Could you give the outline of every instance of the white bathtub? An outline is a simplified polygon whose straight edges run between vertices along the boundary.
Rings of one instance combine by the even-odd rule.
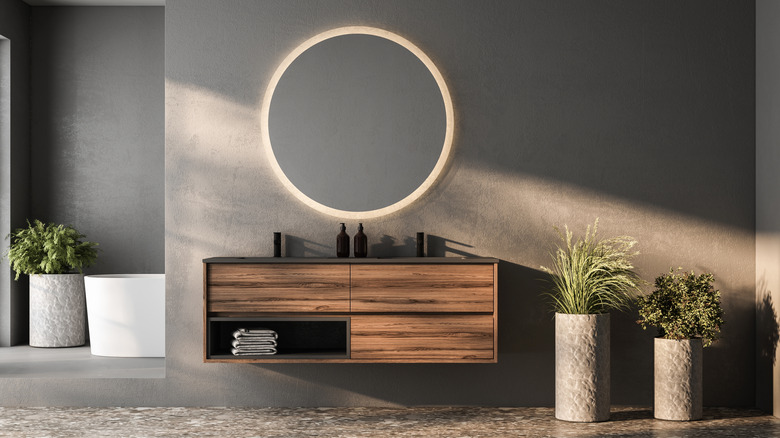
[[[84,277],[85,285],[91,353],[98,356],[131,357],[165,357],[165,274],[120,274],[118,275],[88,275]]]

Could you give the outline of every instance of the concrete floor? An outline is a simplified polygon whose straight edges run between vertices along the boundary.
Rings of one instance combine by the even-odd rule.
[[[95,356],[91,355],[89,346],[62,348],[37,348],[26,346],[0,347],[0,378],[165,378],[165,358],[120,358]]]
[[[0,408],[0,437],[315,437],[586,437],[780,437],[780,420],[755,410],[704,408],[704,420],[692,422],[673,422],[653,419],[650,408],[613,407],[611,420],[603,423],[572,423],[556,420],[552,408],[440,408]]]
[[[556,420],[553,408],[471,408],[449,407],[427,408],[194,408],[172,407],[148,408],[67,408],[63,407],[31,408],[0,408],[0,437],[310,437],[314,436],[339,437],[609,437],[780,437],[780,419],[753,409],[705,408],[703,420],[692,422],[673,422],[653,419],[651,408],[613,406],[611,420],[603,423],[572,423]],[[88,347],[49,349],[21,346],[0,349],[0,378],[165,378],[165,358],[113,358],[92,356]]]

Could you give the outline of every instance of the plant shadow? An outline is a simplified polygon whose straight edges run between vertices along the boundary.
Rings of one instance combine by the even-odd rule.
[[[778,343],[780,339],[780,328],[777,311],[774,304],[771,291],[768,290],[766,278],[762,278],[757,282],[756,328],[756,403],[759,408],[771,412],[773,407],[773,371],[776,365],[776,352]]]

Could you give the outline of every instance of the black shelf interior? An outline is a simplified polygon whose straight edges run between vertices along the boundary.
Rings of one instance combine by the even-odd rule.
[[[258,317],[213,317],[208,319],[208,357],[214,359],[336,359],[349,358],[349,318],[286,318],[270,317],[266,318]],[[236,356],[231,353],[233,333],[240,328],[251,329],[269,329],[278,333],[277,346],[277,355],[254,355]]]

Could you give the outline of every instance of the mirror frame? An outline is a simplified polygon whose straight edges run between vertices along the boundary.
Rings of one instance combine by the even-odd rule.
[[[261,108],[261,123],[262,139],[267,157],[276,176],[293,195],[309,207],[331,216],[347,219],[368,219],[383,216],[406,207],[422,196],[435,182],[443,171],[451,152],[454,132],[454,115],[451,97],[447,86],[440,72],[427,55],[415,45],[401,36],[382,29],[364,26],[348,26],[334,29],[321,33],[305,41],[288,54],[275,71],[266,90]],[[445,110],[445,136],[440,155],[432,171],[419,187],[404,198],[388,206],[373,210],[359,211],[341,210],[324,205],[311,198],[298,189],[289,179],[280,166],[274,154],[270,138],[269,123],[270,107],[275,89],[286,70],[301,54],[316,44],[331,38],[351,34],[361,34],[377,36],[394,42],[405,48],[420,60],[429,70],[440,90]]]

